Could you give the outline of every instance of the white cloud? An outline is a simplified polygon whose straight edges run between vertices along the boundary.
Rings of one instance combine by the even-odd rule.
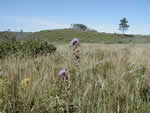
[[[8,17],[3,17],[2,20],[4,21],[0,21],[3,23],[3,26],[1,26],[0,30],[7,30],[9,28],[13,30],[18,31],[21,29],[23,29],[25,31],[37,31],[51,29],[57,29],[66,28],[70,27],[66,24],[61,24],[58,22],[57,22],[50,20],[38,17],[32,17],[16,16],[6,16]]]

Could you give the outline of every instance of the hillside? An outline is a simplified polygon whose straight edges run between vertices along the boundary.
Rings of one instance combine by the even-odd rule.
[[[150,43],[150,36],[134,35],[125,35],[115,34],[107,33],[91,32],[77,31],[69,29],[60,29],[58,30],[47,30],[38,32],[30,33],[26,33],[26,36],[25,34],[24,39],[40,39],[49,41],[55,43],[68,43],[72,38],[77,37],[79,38],[81,42],[88,43],[103,43],[107,44],[120,43]],[[0,35],[0,39],[7,39],[3,37],[2,32]],[[15,33],[12,33],[12,37],[14,34]]]
[[[71,38],[77,37],[79,38],[81,42],[88,43],[107,43],[105,44],[114,43],[150,43],[150,36],[134,35],[128,35],[124,36],[119,34],[101,33],[95,32],[91,32],[77,31],[69,29],[63,29],[58,30],[51,30],[36,32],[31,35],[30,36],[31,39],[31,36],[35,38],[47,40],[51,42],[62,43],[67,43],[71,40],[73,39]]]
[[[32,35],[32,33],[30,32],[21,32],[23,33],[19,32],[10,32],[4,31],[6,32],[0,32],[0,42],[7,41],[13,41],[18,40],[22,40],[27,37]]]

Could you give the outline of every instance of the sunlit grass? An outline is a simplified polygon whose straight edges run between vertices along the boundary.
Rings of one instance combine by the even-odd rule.
[[[81,44],[80,49],[80,62],[78,70],[73,62],[72,47],[68,45],[58,45],[56,53],[52,55],[46,56],[39,56],[36,58],[9,58],[0,60],[0,73],[1,71],[0,80],[0,111],[10,113],[61,113],[65,112],[74,113],[149,113],[150,111],[149,105],[150,107],[149,98],[145,95],[150,95],[150,92],[148,91],[150,76],[150,64],[149,60],[150,56],[150,49],[148,45],[116,45],[94,44]],[[70,78],[70,85],[68,89],[67,83],[62,80],[58,74],[61,69],[66,69],[67,73]],[[77,74],[77,70],[80,75],[80,80]]]

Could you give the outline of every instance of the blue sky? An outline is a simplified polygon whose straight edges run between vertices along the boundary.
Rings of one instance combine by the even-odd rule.
[[[90,28],[96,29],[100,32],[106,32],[115,33],[113,32],[119,33],[120,31],[118,29],[118,25],[123,17],[126,17],[129,22],[130,27],[127,33],[138,34],[150,34],[150,0],[0,0],[0,31],[1,31],[9,29],[13,30],[18,31],[22,29],[25,31],[37,31],[49,29],[55,29],[66,28],[70,27],[70,24],[75,23],[79,23],[87,25]]]

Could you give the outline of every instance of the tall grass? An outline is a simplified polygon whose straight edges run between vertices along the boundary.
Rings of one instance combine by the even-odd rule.
[[[149,95],[148,88],[150,77],[150,70],[149,57],[150,59],[149,47],[145,45],[105,45],[87,44],[83,44],[80,48],[80,63],[79,65],[80,81],[77,75],[76,65],[74,63],[72,59],[72,48],[67,45],[59,45],[56,53],[52,55],[48,56],[39,56],[35,58],[7,58],[0,61],[0,73],[1,71],[0,80],[0,111],[10,113],[77,113],[149,113],[150,111]],[[58,75],[59,70],[66,69],[70,80],[70,85],[68,89],[67,83],[62,80]]]

